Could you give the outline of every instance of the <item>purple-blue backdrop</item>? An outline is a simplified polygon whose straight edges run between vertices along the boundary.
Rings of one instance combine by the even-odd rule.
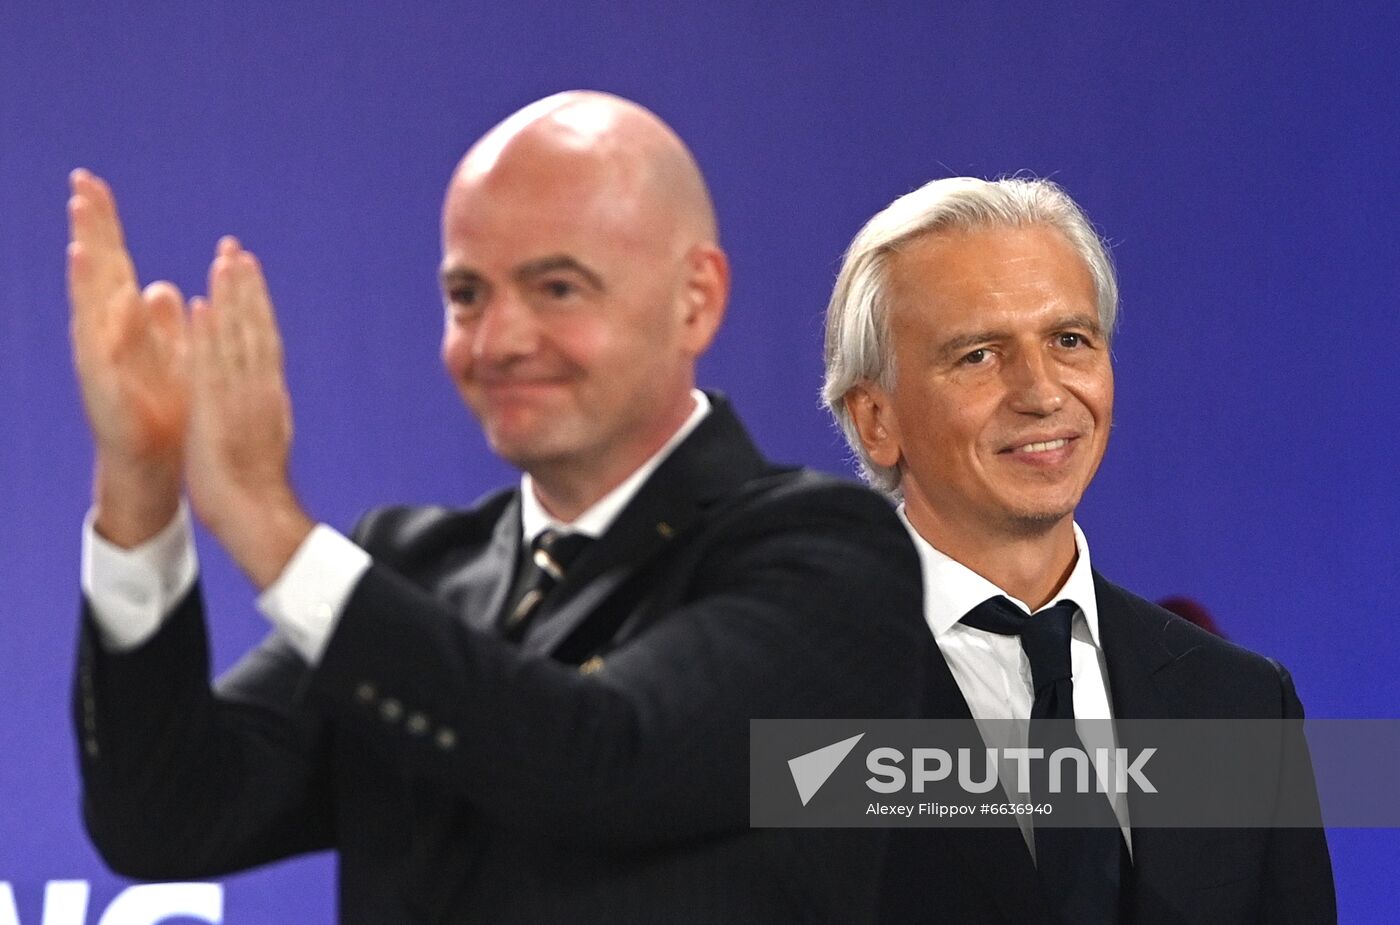
[[[104,872],[82,833],[66,704],[75,624],[78,528],[87,503],[90,451],[68,361],[62,265],[66,171],[86,164],[115,183],[143,279],[165,276],[198,293],[216,236],[232,231],[263,258],[283,323],[298,427],[294,467],[304,502],[315,515],[343,528],[366,506],[391,500],[465,502],[513,475],[492,458],[438,368],[437,218],[442,185],[466,143],[531,98],[578,85],[611,90],[651,105],[691,143],[712,184],[736,281],[727,326],[703,368],[702,383],[729,391],[765,449],[775,456],[844,472],[846,454],[817,404],[821,312],[843,247],[861,223],[889,200],[936,175],[1031,172],[1063,182],[1111,238],[1123,281],[1116,435],[1081,517],[1101,570],[1149,597],[1185,593],[1203,601],[1236,640],[1287,663],[1313,716],[1400,716],[1396,459],[1400,267],[1397,245],[1400,10],[1393,2],[1243,5],[1191,2],[762,4],[717,0],[658,13],[647,4],[515,3],[368,4],[0,4],[0,600],[0,882],[11,884],[20,921],[37,924],[47,881],[90,881],[89,923],[126,884]],[[314,858],[226,881],[225,923],[330,922],[332,863]],[[1344,922],[1388,922],[1399,902],[1400,835],[1392,831],[1332,832]],[[263,634],[247,585],[208,542],[201,546],[219,668]]]

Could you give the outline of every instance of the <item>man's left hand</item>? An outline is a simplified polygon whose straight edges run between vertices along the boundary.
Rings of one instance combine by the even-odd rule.
[[[291,406],[284,375],[282,343],[259,262],[232,237],[222,238],[210,269],[208,298],[191,300],[191,408],[186,453],[186,482],[194,511],[261,591],[275,580],[314,525],[301,508],[290,485],[288,467],[292,430]]]

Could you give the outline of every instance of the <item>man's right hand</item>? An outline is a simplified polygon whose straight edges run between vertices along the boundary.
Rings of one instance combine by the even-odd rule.
[[[175,285],[159,281],[140,291],[111,192],[101,179],[81,168],[71,175],[72,196],[69,201],[68,279],[73,355],[85,409],[96,447],[95,498],[97,531],[113,544],[130,548],[152,537],[171,521],[178,509],[189,390],[187,323],[183,298]]]

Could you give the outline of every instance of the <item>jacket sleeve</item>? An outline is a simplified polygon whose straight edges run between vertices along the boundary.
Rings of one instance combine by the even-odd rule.
[[[1283,718],[1298,722],[1286,724],[1290,727],[1283,746],[1283,762],[1279,790],[1288,799],[1309,801],[1304,810],[1317,821],[1314,827],[1279,827],[1270,829],[1262,893],[1265,905],[1264,923],[1334,924],[1338,917],[1332,868],[1308,749],[1302,733],[1303,708],[1290,675],[1282,666],[1274,662],[1280,678]],[[1298,819],[1301,807],[1289,806],[1289,816]]]
[[[331,836],[322,724],[316,716],[297,705],[292,692],[304,676],[304,664],[274,636],[247,658],[260,662],[260,688],[233,699],[216,694],[209,684],[209,657],[199,585],[191,589],[153,637],[134,650],[114,654],[101,647],[89,608],[84,604],[73,704],[78,733],[85,822],[94,844],[112,869],[129,876],[153,879],[213,876],[330,845]]]

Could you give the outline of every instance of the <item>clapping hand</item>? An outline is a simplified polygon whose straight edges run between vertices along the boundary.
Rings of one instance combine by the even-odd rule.
[[[279,333],[259,263],[233,237],[220,240],[209,273],[209,297],[192,299],[188,316],[179,290],[163,281],[139,290],[111,192],[101,179],[82,169],[72,173],[68,269],[74,361],[96,448],[96,528],[110,541],[129,548],[153,536],[171,520],[178,506],[183,477],[195,512],[261,590],[273,581],[312,527],[290,487],[287,470],[292,428]]]
[[[191,407],[185,478],[195,511],[260,589],[275,580],[313,525],[296,500],[287,475],[293,422],[284,373],[282,345],[271,302],[258,260],[232,237],[221,239],[209,272],[209,297],[192,299],[190,321]]]
[[[68,278],[73,355],[85,408],[96,446],[96,528],[110,541],[129,548],[151,537],[170,521],[178,505],[184,438],[188,413],[188,332],[181,293],[171,284],[159,281],[139,291],[134,265],[127,251],[113,196],[103,181],[85,170],[72,173],[69,212]]]

